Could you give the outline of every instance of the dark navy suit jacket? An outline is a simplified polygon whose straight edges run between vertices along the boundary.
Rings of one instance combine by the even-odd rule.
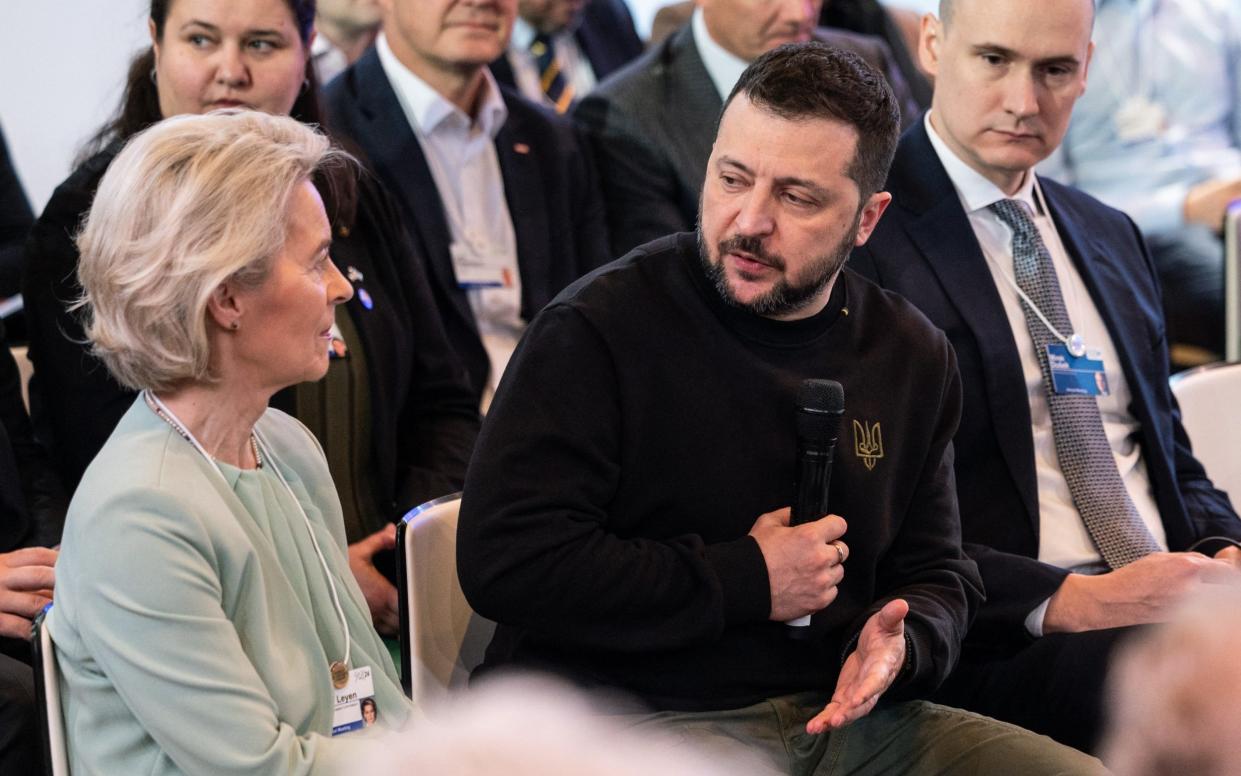
[[[623,0],[588,0],[581,20],[574,34],[575,39],[583,54],[589,61],[597,81],[601,81],[641,54],[644,49],[644,44],[636,32],[631,15]],[[503,55],[489,66],[497,80],[510,88],[516,88],[516,80],[507,55]]]
[[[521,318],[528,321],[571,281],[609,260],[604,210],[592,162],[576,130],[565,120],[507,90],[502,90],[509,114],[495,141],[516,239],[522,298]],[[465,363],[476,392],[481,394],[491,368],[466,293],[457,284],[450,253],[451,233],[439,194],[424,154],[380,62],[374,46],[361,59],[334,80],[324,92],[328,119],[335,136],[346,138],[399,201],[416,247],[428,264],[427,272],[452,345]]]
[[[1030,413],[1020,358],[1002,302],[957,192],[934,151],[922,121],[903,135],[886,187],[895,198],[866,245],[855,250],[850,266],[884,286],[906,296],[946,333],[956,351],[963,384],[964,412],[955,441],[957,483],[965,547],[981,569],[988,596],[969,638],[978,646],[1009,647],[1029,641],[1023,623],[1030,611],[1056,591],[1067,572],[1038,561],[1039,508]],[[1076,190],[1040,178],[1053,221],[1114,342],[1133,398],[1129,409],[1141,425],[1139,443],[1172,551],[1185,550],[1204,538],[1219,535],[1241,540],[1241,525],[1225,494],[1214,488],[1192,452],[1169,387],[1165,333],[1157,275],[1138,229],[1127,216]]]

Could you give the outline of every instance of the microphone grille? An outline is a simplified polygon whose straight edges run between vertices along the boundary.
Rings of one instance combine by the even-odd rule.
[[[816,413],[842,414],[844,409],[844,393],[842,385],[838,381],[823,379],[805,379],[801,383],[798,395],[798,407],[803,410]]]

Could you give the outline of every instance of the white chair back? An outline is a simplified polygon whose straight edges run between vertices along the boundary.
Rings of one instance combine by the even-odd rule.
[[[48,604],[33,623],[31,642],[37,704],[41,712],[45,773],[49,776],[69,776],[70,772],[59,689],[59,674],[54,646],[50,633],[45,624],[45,620],[53,605]]]
[[[1228,492],[1235,507],[1241,508],[1241,431],[1241,363],[1221,363],[1209,365],[1174,375],[1171,380],[1172,390],[1181,408],[1183,423],[1188,434],[1196,457],[1204,466],[1208,475],[1217,487]]]
[[[425,503],[407,513],[398,526],[397,549],[402,684],[408,696],[420,704],[440,698],[465,684],[471,671],[482,662],[484,652],[494,630],[494,624],[474,613],[465,598],[458,581],[455,549],[457,521],[461,497],[458,493]]]
[[[1229,209],[1225,224],[1225,357],[1228,362],[1241,361],[1241,202],[1234,202]]]
[[[23,401],[28,413],[30,409],[29,390],[30,381],[33,374],[33,365],[28,356],[28,350],[27,346],[14,346],[9,349],[18,368],[21,382],[21,389]]]

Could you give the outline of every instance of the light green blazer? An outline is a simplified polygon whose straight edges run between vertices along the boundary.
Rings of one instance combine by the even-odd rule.
[[[244,472],[226,466],[226,478],[138,398],[87,471],[71,503],[56,571],[55,604],[48,620],[62,674],[60,687],[73,774],[309,774],[349,772],[358,755],[374,752],[373,729],[331,738],[334,697],[327,666],[344,653],[343,633],[322,568],[302,518],[269,468],[278,465],[309,517],[336,584],[350,628],[353,667],[372,667],[381,726],[401,726],[411,714],[386,647],[373,629],[367,605],[350,572],[339,501],[318,443],[295,419],[270,409],[255,426],[275,458],[263,470]]]

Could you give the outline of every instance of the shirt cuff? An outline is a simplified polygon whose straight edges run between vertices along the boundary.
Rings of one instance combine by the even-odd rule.
[[[1047,609],[1050,601],[1050,597],[1045,600],[1028,615],[1025,621],[1025,628],[1030,635],[1035,638],[1039,638],[1043,636],[1043,625]]]

